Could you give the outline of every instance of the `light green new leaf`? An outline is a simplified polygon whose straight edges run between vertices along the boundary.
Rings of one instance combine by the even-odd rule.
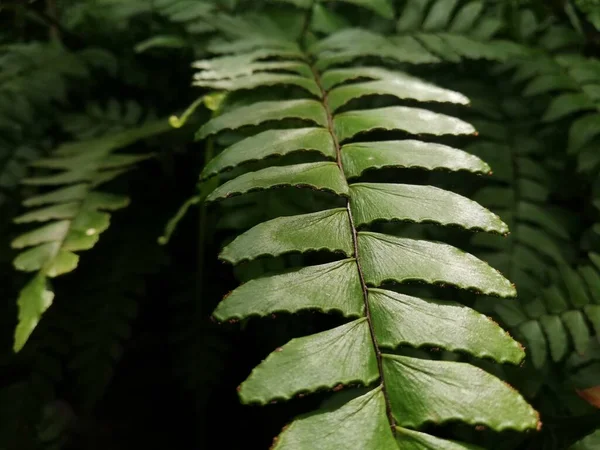
[[[521,431],[538,428],[540,424],[538,415],[527,403],[519,393],[503,382],[481,369],[466,363],[427,360],[386,354],[382,358],[387,390],[391,403],[392,412],[399,425],[416,428],[428,422],[441,423],[454,420],[459,420],[474,425],[485,425],[496,431],[511,429]]]
[[[336,153],[332,138],[327,129],[323,128],[299,128],[301,129],[269,130],[242,140],[229,147],[207,163],[200,178],[207,178],[223,171],[251,161],[261,160],[273,156],[281,156],[301,150],[310,151],[317,151],[331,159],[335,159]]]
[[[470,172],[488,174],[491,170],[489,166],[479,158],[464,151],[440,144],[411,140],[403,140],[399,141],[387,141],[345,144],[342,148],[342,160],[345,173],[347,177],[359,177],[366,169],[392,168],[422,168],[430,170],[439,169],[444,169],[452,171],[465,170]]]
[[[246,126],[254,125],[255,126],[265,122],[289,119],[298,119],[311,121],[323,127],[327,126],[327,115],[321,103],[313,100],[303,100],[275,101],[258,102],[248,106],[240,107],[215,118],[206,123],[196,134],[196,139],[203,139],[209,136],[228,129],[234,130]]]
[[[394,19],[394,9],[389,0],[321,0],[324,2],[331,2],[338,1],[352,4],[366,8],[371,10],[375,12],[381,16],[387,19]]]
[[[283,274],[252,280],[240,286],[228,295],[218,306],[214,313],[215,317],[220,320],[242,319],[253,315],[264,316],[279,312],[295,312],[308,309],[319,310],[325,312],[340,312],[347,317],[363,316],[364,302],[355,259],[347,259],[341,261],[315,266],[311,266]]]
[[[394,220],[416,222],[432,222],[444,225],[456,225],[468,229],[474,229],[503,234],[508,233],[508,227],[499,217],[477,203],[463,196],[432,186],[427,186],[381,183],[355,183],[350,186],[350,202],[355,221],[358,226],[372,223],[381,220],[390,221]]]
[[[494,322],[485,316],[459,303],[422,299],[382,289],[370,288],[369,293],[370,309],[377,340],[381,346],[394,349],[400,345],[407,344],[414,347],[427,346],[439,347],[452,351],[463,351],[480,358],[487,357],[502,363],[508,362],[519,365],[525,355],[523,348]]]
[[[49,308],[53,301],[55,295],[52,291],[47,289],[47,278],[41,274],[36,275],[21,291],[17,302],[19,307],[19,319],[15,334],[14,348],[16,352],[22,348],[37,325],[43,313]]]
[[[387,95],[396,97],[400,99],[411,99],[423,102],[442,102],[461,104],[465,105],[469,103],[469,99],[463,95],[454,91],[441,88],[429,83],[424,82],[417,78],[399,72],[392,78],[390,77],[382,80],[350,84],[337,87],[330,91],[327,97],[330,108],[334,111],[345,105],[352,100],[373,95]]]
[[[351,138],[360,133],[377,130],[398,130],[407,132],[411,134],[444,135],[466,135],[475,133],[475,129],[469,124],[459,119],[427,110],[416,108],[394,106],[383,108],[348,112],[337,115],[334,119],[335,130],[339,140],[344,141]]]
[[[295,450],[300,449],[323,450],[336,450],[342,447],[348,450],[362,450],[366,449],[389,450],[399,450],[398,445],[395,441],[386,414],[385,400],[379,387],[365,394],[350,401],[344,405],[333,410],[329,409],[319,410],[295,420],[277,439],[272,450]]]
[[[244,403],[259,403],[264,404],[276,399],[288,399],[303,392],[314,392],[320,389],[332,388],[338,384],[347,385],[353,383],[368,385],[379,377],[376,358],[366,318],[361,318],[333,329],[301,338],[293,339],[287,344],[271,353],[263,362],[254,369],[248,379],[241,384],[239,394]]]
[[[12,247],[18,249],[38,245],[43,243],[63,240],[69,230],[71,223],[69,220],[63,220],[61,221],[53,222],[23,234],[14,239],[11,244]]]
[[[486,263],[469,254],[449,245],[440,243],[402,238],[371,232],[358,232],[359,256],[363,269],[366,282],[373,285],[378,286],[387,281],[403,282],[413,280],[420,280],[428,283],[449,284],[465,289],[475,289],[485,294],[506,297],[512,297],[516,295],[515,287],[497,271]]]
[[[274,167],[267,168],[254,172],[247,173],[231,180],[216,189],[205,199],[210,202],[253,191],[285,186],[308,187],[315,189],[329,191],[344,196],[348,196],[348,186],[344,177],[335,162],[320,162],[316,163],[299,164],[290,166]]]
[[[68,272],[74,269],[77,265],[78,261],[78,257],[70,252],[60,249],[60,242],[49,242],[39,245],[20,253],[13,262],[13,265],[19,270],[27,272],[32,272],[47,268],[46,274],[50,275],[49,271],[52,270],[53,276]]]
[[[254,89],[261,86],[294,85],[302,88],[317,97],[320,97],[321,92],[314,80],[295,75],[263,72],[231,79],[219,80],[204,80],[200,79],[193,82],[193,86],[205,87],[220,90],[233,91]]]
[[[352,255],[353,251],[352,233],[346,208],[339,208],[308,214],[276,218],[259,224],[236,238],[233,242],[226,246],[220,254],[220,258],[236,265],[241,261],[253,259],[263,255],[278,256],[284,253],[326,249],[333,252],[341,252],[348,256]]]

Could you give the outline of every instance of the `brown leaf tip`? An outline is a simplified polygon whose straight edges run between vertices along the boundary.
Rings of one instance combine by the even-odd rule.
[[[338,392],[342,390],[345,387],[341,384],[337,384],[339,385],[336,385],[333,389],[334,392]]]

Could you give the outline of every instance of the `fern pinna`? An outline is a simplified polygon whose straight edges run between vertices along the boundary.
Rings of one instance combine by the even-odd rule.
[[[468,104],[468,98],[387,67],[357,65],[362,56],[376,54],[377,48],[359,45],[348,52],[347,30],[305,48],[289,41],[262,39],[233,41],[212,47],[220,56],[197,62],[196,85],[232,92],[268,86],[291,85],[306,93],[298,99],[259,101],[233,106],[204,125],[196,135],[201,140],[225,131],[301,121],[301,128],[270,128],[232,144],[207,164],[201,175],[202,180],[249,163],[302,151],[319,152],[321,161],[264,168],[236,176],[207,195],[208,203],[254,191],[289,186],[329,192],[342,201],[341,206],[312,213],[275,218],[249,229],[224,248],[220,258],[234,264],[264,256],[324,249],[341,256],[339,260],[251,280],[231,292],[213,314],[220,321],[306,310],[340,313],[350,321],[334,329],[293,340],[268,356],[238,388],[242,402],[264,404],[327,388],[337,390],[355,384],[371,387],[367,392],[357,391],[349,400],[296,419],[276,440],[273,448],[440,449],[463,449],[475,447],[416,430],[426,424],[458,420],[499,430],[522,430],[539,428],[538,414],[511,387],[471,364],[404,356],[400,347],[436,347],[519,365],[525,351],[492,320],[460,304],[402,295],[383,283],[416,280],[432,284],[445,284],[504,297],[515,296],[515,288],[501,274],[482,261],[446,244],[382,234],[367,230],[377,221],[430,222],[504,234],[508,228],[497,216],[471,200],[433,186],[359,182],[364,171],[385,168],[418,168],[487,173],[491,170],[481,159],[449,146],[415,139],[357,142],[356,136],[375,131],[400,131],[413,136],[475,135],[474,127],[456,118],[415,107],[399,106],[341,111],[363,97],[384,95],[398,100]],[[417,53],[386,52],[386,63],[420,62]]]

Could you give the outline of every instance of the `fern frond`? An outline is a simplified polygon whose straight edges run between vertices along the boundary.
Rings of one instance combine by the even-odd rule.
[[[134,100],[128,100],[123,102],[115,99],[109,99],[105,105],[94,103],[86,104],[84,112],[78,113],[70,113],[61,117],[62,126],[74,139],[81,140],[87,140],[96,138],[106,135],[119,133],[129,128],[133,128],[141,125],[145,122],[150,122],[156,120],[156,115],[151,111],[147,110]]]
[[[102,192],[96,188],[124,173],[134,164],[148,156],[119,154],[115,151],[145,137],[166,131],[169,127],[167,120],[149,123],[141,127],[94,140],[66,144],[55,151],[51,157],[36,160],[33,166],[53,171],[48,175],[26,178],[23,182],[30,186],[49,188],[53,190],[26,199],[23,204],[34,209],[14,219],[15,223],[45,223],[40,227],[16,237],[12,243],[13,248],[24,249],[13,261],[18,270],[37,273],[23,289],[18,300],[19,308],[19,322],[15,335],[15,350],[21,349],[43,314],[52,303],[54,295],[48,284],[48,279],[70,272],[76,268],[79,258],[74,252],[91,249],[98,240],[100,234],[108,228],[110,219],[108,212],[125,207],[129,201],[127,197]]]
[[[251,228],[224,248],[220,258],[235,264],[264,255],[273,256],[317,250],[332,252],[339,260],[252,279],[229,294],[213,313],[221,321],[303,310],[336,311],[351,320],[334,329],[293,340],[268,356],[238,388],[242,402],[263,404],[321,390],[362,385],[372,388],[333,408],[326,408],[294,421],[275,441],[274,448],[327,448],[386,449],[407,447],[461,449],[473,447],[412,430],[425,424],[459,420],[472,425],[483,424],[497,430],[538,428],[538,416],[519,395],[491,375],[466,363],[432,360],[403,355],[400,346],[445,348],[516,365],[524,358],[523,349],[492,321],[461,304],[424,299],[395,292],[388,284],[417,280],[430,284],[444,284],[505,297],[515,296],[514,287],[501,274],[476,257],[443,243],[397,237],[367,230],[372,223],[391,221],[431,222],[504,233],[507,227],[495,214],[458,195],[429,186],[349,181],[365,170],[388,166],[416,166],[487,173],[489,167],[480,159],[453,148],[420,140],[377,140],[388,133],[435,137],[475,135],[475,128],[462,120],[425,109],[398,105],[398,101],[437,101],[461,105],[468,101],[463,95],[417,80],[401,72],[357,65],[358,80],[352,69],[342,70],[336,67],[369,56],[387,60],[386,64],[428,62],[420,52],[407,53],[379,35],[350,29],[322,40],[307,50],[293,42],[263,40],[261,51],[267,54],[258,73],[252,66],[257,60],[250,56],[257,47],[241,40],[220,44],[219,58],[199,62],[195,66],[212,72],[196,75],[206,87],[241,89],[260,86],[298,86],[291,99],[261,101],[259,89],[250,102],[224,104],[222,112],[197,131],[200,140],[234,129],[249,136],[228,147],[206,166],[203,179],[234,167],[239,171],[206,198],[210,202],[278,187],[299,187],[307,192],[324,191],[331,195],[327,209],[307,214],[278,217]],[[318,162],[272,166],[278,155],[315,149]],[[396,107],[343,109],[344,104],[355,105],[362,98],[392,94]],[[230,77],[215,75],[214,67],[227,59],[246,80],[222,85]],[[239,174],[240,165],[262,159],[264,169]],[[287,62],[298,67],[293,76],[272,76]]]
[[[501,16],[493,12],[485,0],[475,0],[467,2],[460,2],[456,0],[407,0],[400,12],[396,30],[400,37],[395,40],[399,45],[409,38],[414,39],[431,53],[444,60],[452,62],[459,62],[463,59],[484,59],[500,61],[526,54],[528,50],[514,42],[495,38],[503,28],[504,24]]]
[[[522,338],[529,349],[535,367],[542,368],[550,359],[554,362],[562,362],[574,350],[580,354],[584,354],[592,337],[600,332],[600,298],[597,294],[600,281],[600,273],[597,266],[586,265],[574,270],[566,266],[560,267],[562,284],[555,284],[543,290],[540,296],[524,304],[523,308],[517,308],[506,305],[498,306],[497,312],[503,321]]]
[[[552,94],[551,100],[542,119],[543,122],[550,123],[565,119],[572,120],[568,137],[568,153],[576,155],[579,162],[579,170],[584,171],[590,171],[596,169],[600,163],[595,148],[595,140],[600,134],[600,106],[598,92],[600,88],[598,81],[600,77],[600,62],[577,55],[551,56],[541,55],[532,62],[517,69],[513,77],[515,82],[525,83],[523,94],[529,96],[544,94]]]

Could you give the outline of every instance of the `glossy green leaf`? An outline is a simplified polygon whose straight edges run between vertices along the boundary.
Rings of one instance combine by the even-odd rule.
[[[442,361],[435,361],[385,354],[383,358],[383,367],[393,415],[400,426],[417,427],[429,422],[442,423],[453,420],[459,420],[474,425],[481,424],[498,431],[508,429],[523,431],[527,429],[537,429],[540,425],[538,415],[514,389],[481,369],[465,363]]]
[[[292,85],[300,87],[317,97],[320,97],[321,92],[314,80],[299,76],[290,74],[282,74],[262,72],[246,76],[223,80],[197,80],[193,82],[193,86],[205,87],[220,90],[234,91],[239,90],[248,90],[263,86]]]
[[[325,90],[329,90],[334,87],[351,81],[364,79],[371,80],[378,80],[395,79],[399,72],[386,69],[381,67],[373,66],[362,66],[358,67],[333,69],[325,71],[321,76],[321,84]],[[400,74],[404,75],[401,71]]]
[[[200,128],[196,135],[197,139],[203,139],[213,134],[229,129],[235,130],[244,126],[258,125],[265,122],[289,119],[298,119],[310,121],[324,127],[327,125],[327,119],[325,111],[323,107],[319,102],[312,100],[290,100],[286,101],[268,101],[255,103],[249,106],[240,107],[232,111],[226,113],[213,119]]]
[[[260,61],[273,56],[297,58],[302,56],[298,51],[265,48],[251,52],[229,56],[225,56],[193,62],[192,67],[203,70],[194,77],[197,79],[231,79],[243,76],[248,76],[255,72],[267,69],[276,70],[282,68],[288,67],[289,61],[266,62]]]
[[[355,259],[347,259],[341,261],[315,266],[311,266],[280,275],[256,279],[243,284],[232,292],[222,301],[214,312],[214,316],[220,320],[242,319],[253,315],[264,316],[278,312],[295,312],[308,309],[319,310],[325,312],[339,312],[348,317],[363,316],[364,302]]]
[[[325,249],[335,252],[341,252],[347,256],[353,255],[352,233],[346,208],[338,208],[314,213],[294,216],[281,217],[259,224],[236,238],[233,242],[226,246],[220,254],[220,258],[234,264],[238,263],[243,260],[253,259],[263,255],[277,256],[285,253],[297,251],[301,252]]]
[[[302,392],[314,392],[320,389],[332,388],[338,384],[347,385],[353,383],[366,385],[378,379],[377,361],[366,318],[362,318],[333,329],[302,338],[293,339],[287,344],[271,353],[263,362],[254,369],[248,379],[241,384],[239,394],[244,403],[267,403],[273,400],[288,399]]]
[[[475,130],[471,125],[459,119],[422,109],[398,106],[375,109],[348,112],[337,115],[334,119],[335,130],[339,140],[344,141],[351,138],[360,133],[377,130],[399,130],[414,134],[443,135],[451,135],[474,134]]]
[[[360,232],[358,236],[359,242],[359,255],[362,264],[366,282],[373,285],[378,286],[387,281],[403,282],[413,280],[424,281],[428,283],[449,284],[465,289],[474,289],[486,294],[498,295],[505,297],[511,297],[517,295],[514,286],[497,271],[484,262],[467,253],[445,244],[402,238],[371,232]]]
[[[333,162],[318,162],[279,167],[272,167],[244,174],[228,182],[214,190],[207,198],[209,202],[253,191],[285,186],[306,187],[321,190],[326,190],[342,196],[348,196],[348,186],[337,164]]]
[[[392,291],[372,288],[369,291],[370,308],[374,327],[378,342],[383,347],[394,348],[405,344],[416,347],[425,346],[439,347],[452,351],[463,351],[480,358],[487,357],[497,361],[519,364],[525,355],[523,348],[494,322],[485,316],[459,303],[422,299],[397,293]]]
[[[398,72],[393,78],[391,77],[382,80],[351,84],[337,87],[330,91],[327,97],[330,108],[334,111],[345,105],[352,100],[367,96],[376,95],[387,95],[396,97],[400,99],[411,99],[423,102],[444,102],[460,104],[469,104],[469,99],[463,95],[454,91],[441,88],[429,83],[424,82],[417,78]]]
[[[432,222],[444,225],[456,225],[468,229],[474,229],[503,234],[508,233],[508,227],[499,217],[472,200],[451,192],[431,186],[427,186],[381,183],[355,183],[350,186],[350,200],[354,218],[357,226],[368,224],[381,220],[391,221],[395,220],[415,222]]]
[[[398,450],[398,445],[394,439],[386,414],[385,400],[379,387],[369,392],[352,400],[340,407],[333,409],[320,410],[297,419],[283,431],[274,444],[273,450],[294,450],[298,449],[331,450],[340,448],[340,442],[347,449],[358,450],[363,449]]]
[[[327,129],[323,128],[303,128],[287,130],[269,130],[242,140],[224,150],[206,165],[200,177],[205,178],[215,175],[225,170],[230,169],[247,162],[261,160],[273,156],[282,156],[299,150],[316,151],[331,159],[335,159],[336,154],[332,138]]]
[[[486,163],[479,158],[461,150],[456,149],[444,145],[413,140],[404,140],[400,141],[386,141],[345,144],[342,148],[342,160],[346,177],[358,177],[367,169],[389,168],[393,167],[402,168],[424,168],[429,170],[442,169],[453,171],[464,170],[475,173],[489,173],[491,169]]]

